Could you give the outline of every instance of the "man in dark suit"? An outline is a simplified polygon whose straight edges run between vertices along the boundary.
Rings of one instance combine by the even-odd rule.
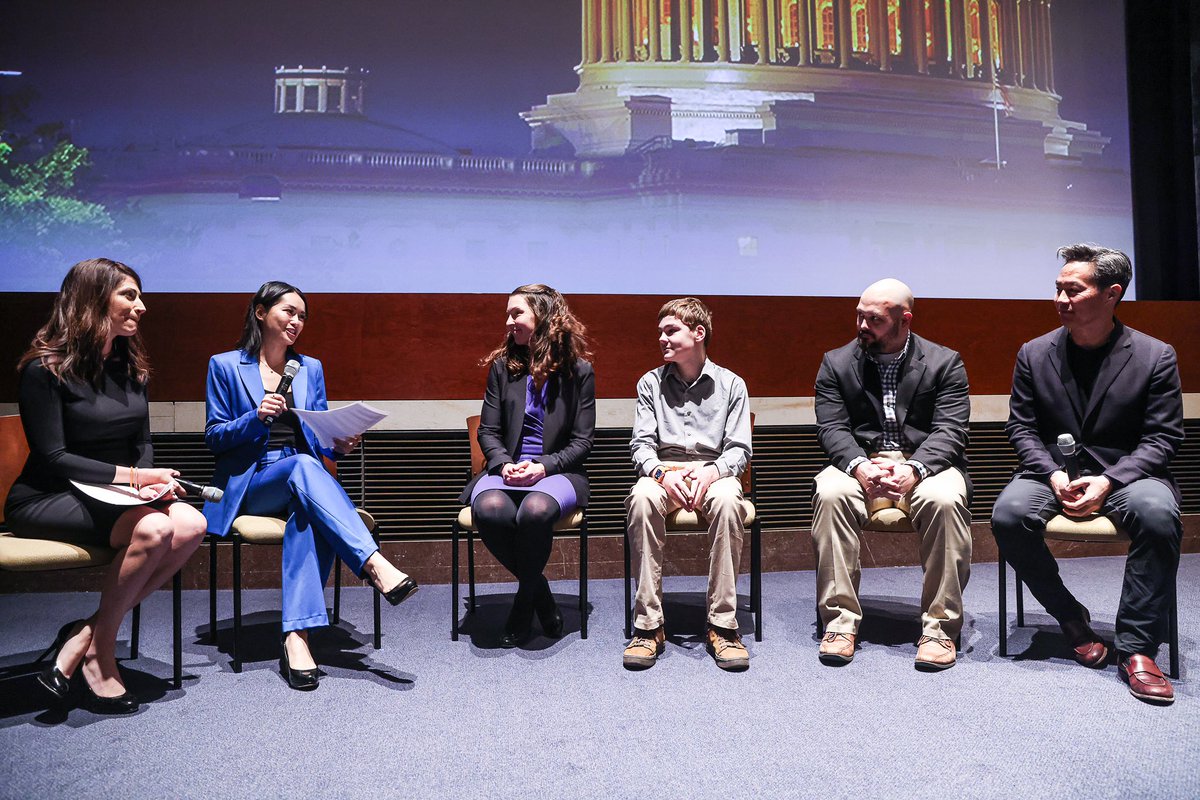
[[[1136,697],[1169,704],[1174,690],[1153,661],[1162,637],[1162,620],[1178,563],[1182,533],[1178,490],[1167,466],[1184,438],[1181,388],[1173,347],[1123,325],[1113,314],[1133,275],[1128,257],[1119,251],[1083,244],[1060,248],[1058,255],[1065,261],[1056,283],[1055,304],[1064,327],[1022,345],[1015,367],[1007,431],[1020,460],[1019,473],[997,499],[991,525],[1002,555],[1018,572],[1035,597],[1059,623],[1080,664],[1096,668],[1106,663],[1107,647],[1089,625],[1089,613],[1065,587],[1042,535],[1046,522],[1058,512],[1077,519],[1102,513],[1130,535],[1131,542],[1117,617],[1115,641],[1121,676]],[[1069,477],[1056,437],[1069,433],[1079,445],[1078,478]]]
[[[853,658],[862,610],[857,596],[860,576],[859,532],[868,519],[868,507],[896,505],[906,510],[919,535],[924,577],[922,592],[922,634],[918,642],[916,666],[924,670],[942,670],[956,663],[955,641],[962,627],[962,592],[969,578],[972,546],[965,461],[970,405],[966,372],[958,353],[912,334],[913,298],[907,285],[888,278],[871,285],[857,304],[857,339],[825,354],[816,381],[815,404],[819,441],[832,463],[816,476],[812,535],[817,558],[818,609],[826,630],[818,654],[825,664],[847,663]]]

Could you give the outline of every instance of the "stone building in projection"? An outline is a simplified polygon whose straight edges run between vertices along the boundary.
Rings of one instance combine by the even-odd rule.
[[[581,157],[614,156],[659,138],[728,144],[753,142],[801,144],[849,136],[870,150],[872,139],[885,149],[959,151],[966,141],[1013,137],[1024,146],[1038,141],[1044,156],[1073,159],[1100,152],[1108,140],[1079,123],[1059,118],[1048,0],[582,0],[580,84],[574,93],[554,95],[522,115],[532,129],[535,149],[569,145]],[[998,132],[992,109],[999,109],[1005,131]]]

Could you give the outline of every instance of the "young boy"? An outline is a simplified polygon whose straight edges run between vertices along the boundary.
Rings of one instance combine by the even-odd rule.
[[[744,501],[739,477],[751,458],[750,410],[745,382],[738,376],[708,359],[707,352],[713,333],[711,312],[699,299],[688,297],[667,302],[659,311],[659,340],[665,364],[645,374],[638,382],[638,396],[631,452],[640,477],[626,500],[627,526],[637,583],[635,602],[635,634],[623,653],[625,668],[642,669],[652,666],[664,647],[662,599],[662,565],[667,515],[681,508],[699,513],[708,523],[711,546],[708,591],[708,648],[720,669],[745,670],[749,665],[748,654],[737,633],[737,601],[736,582],[749,503]]]

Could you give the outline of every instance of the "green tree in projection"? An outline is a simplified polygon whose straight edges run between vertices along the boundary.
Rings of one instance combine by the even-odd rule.
[[[17,133],[15,129],[20,123],[27,121],[26,110],[33,98],[32,92],[6,96],[0,104],[0,240],[53,247],[56,238],[65,234],[113,230],[113,218],[103,205],[84,198],[79,188],[79,177],[90,164],[88,150],[72,143],[64,126],[56,123],[37,126],[29,133]]]

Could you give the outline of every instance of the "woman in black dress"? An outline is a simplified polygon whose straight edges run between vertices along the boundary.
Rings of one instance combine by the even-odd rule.
[[[49,318],[19,362],[19,408],[30,451],[26,465],[7,496],[5,519],[15,535],[111,546],[118,551],[103,581],[98,609],[90,617],[65,624],[52,646],[54,660],[38,677],[44,687],[60,699],[67,697],[74,674],[82,672],[84,705],[97,713],[133,713],[139,700],[124,687],[115,658],[116,634],[126,613],[177,573],[201,542],[207,525],[201,513],[175,499],[184,493],[173,481],[178,472],[153,466],[146,387],[148,364],[138,330],[144,307],[139,276],[128,266],[104,258],[78,262],[65,277]],[[147,499],[164,493],[162,501],[133,506],[110,505],[93,499],[74,489],[69,480],[92,484],[118,484],[134,488]]]

